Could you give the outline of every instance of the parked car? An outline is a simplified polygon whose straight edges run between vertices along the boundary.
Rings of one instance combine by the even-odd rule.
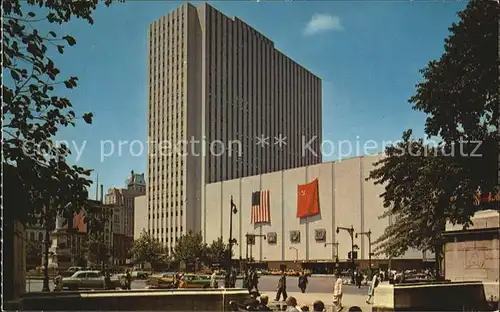
[[[148,278],[149,274],[147,272],[141,271],[135,270],[137,271],[132,271],[131,275],[133,279],[139,279],[144,280]]]
[[[285,272],[286,276],[299,276],[300,274],[299,272],[292,269],[290,269]]]
[[[61,289],[75,290],[82,289],[115,289],[120,287],[120,282],[119,277],[115,276],[111,276],[110,284],[106,288],[105,283],[105,278],[100,271],[79,271],[74,273],[71,277],[63,277],[60,284]]]
[[[176,273],[170,272],[166,272],[164,273],[156,274],[149,276],[148,277],[146,281],[146,287],[148,288],[161,289],[165,289],[173,288],[174,274]]]
[[[185,274],[184,277],[186,281],[186,287],[184,288],[209,288],[210,286],[210,276],[206,275],[192,274]]]

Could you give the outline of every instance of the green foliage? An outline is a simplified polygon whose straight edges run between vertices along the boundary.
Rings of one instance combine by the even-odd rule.
[[[74,126],[78,117],[69,99],[57,95],[60,86],[71,89],[77,86],[77,77],[59,78],[60,70],[50,57],[51,53],[63,53],[66,46],[76,45],[76,40],[69,35],[58,36],[53,30],[43,34],[40,30],[40,23],[53,23],[60,24],[69,22],[72,17],[81,18],[93,24],[92,13],[97,6],[98,0],[82,1],[38,1],[30,0],[21,5],[19,0],[3,1],[2,23],[3,31],[3,67],[4,79],[2,88],[3,154],[2,163],[8,187],[4,200],[6,211],[5,217],[30,222],[43,216],[48,227],[52,226],[49,220],[54,219],[56,214],[65,214],[69,211],[77,211],[86,205],[88,195],[87,188],[91,182],[88,178],[91,171],[78,166],[72,166],[67,163],[66,159],[70,151],[67,146],[55,144],[53,138],[61,127]],[[33,12],[23,13],[23,9],[36,5],[40,7],[37,11],[46,12],[39,16]],[[92,113],[84,113],[81,117],[87,124],[92,122]]]
[[[498,70],[500,63],[498,56],[498,27],[499,5],[494,1],[481,1],[475,0],[469,2],[465,10],[458,13],[460,20],[449,28],[450,36],[445,39],[445,51],[439,60],[431,61],[421,72],[425,80],[417,85],[416,93],[409,100],[415,110],[421,111],[427,114],[425,129],[427,135],[440,137],[445,142],[449,144],[467,141],[471,144],[462,144],[464,154],[470,155],[478,145],[471,141],[481,142],[480,149],[474,152],[482,157],[458,157],[457,178],[463,179],[461,187],[470,196],[479,188],[484,192],[494,191],[498,185],[498,165],[499,139],[498,126],[500,121],[499,98],[499,83]]]
[[[151,263],[152,265],[160,263],[167,263],[171,260],[167,256],[162,253],[162,247],[159,242],[150,235],[145,231],[143,231],[138,239],[133,242],[133,246],[131,251],[131,255],[134,262],[140,264],[147,263]]]
[[[40,265],[42,260],[42,243],[38,241],[26,241],[26,263],[29,265]]]
[[[203,242],[203,238],[200,232],[195,234],[193,231],[189,231],[188,233],[180,237],[174,249],[173,255],[175,260],[180,262],[184,262],[187,264],[193,264],[197,262],[207,262],[207,252],[208,246]]]
[[[214,241],[208,246],[207,251],[207,255],[206,260],[210,263],[224,263],[229,257],[228,258],[229,254],[228,244],[224,243],[223,237],[219,237],[218,239]],[[233,254],[234,256],[234,251]]]
[[[110,253],[109,247],[105,243],[101,236],[99,237],[91,235],[89,238],[87,253],[87,258],[90,263],[99,264],[105,264],[109,261]]]
[[[498,122],[499,118],[498,101],[498,5],[493,1],[474,1],[470,2],[465,10],[459,13],[460,22],[449,27],[451,34],[445,41],[445,51],[439,60],[429,62],[428,66],[422,70],[424,81],[418,84],[415,95],[409,100],[415,110],[423,111],[428,115],[425,126],[426,135],[437,136],[443,141],[436,146],[426,146],[422,140],[411,139],[411,130],[404,132],[402,142],[385,150],[386,157],[375,164],[375,168],[368,178],[386,187],[382,196],[387,210],[382,217],[390,218],[391,224],[382,236],[373,243],[377,245],[375,252],[393,256],[401,255],[409,248],[434,251],[439,258],[443,241],[441,235],[447,221],[468,227],[472,216],[478,209],[473,200],[478,189],[484,192],[496,191],[498,186],[497,168],[498,164]]]

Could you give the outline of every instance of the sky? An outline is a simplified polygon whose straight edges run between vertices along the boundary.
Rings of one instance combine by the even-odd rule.
[[[456,13],[465,7],[466,2],[400,1],[259,1],[225,1],[209,2],[227,16],[237,16],[272,40],[277,48],[322,79],[323,140],[331,142],[325,146],[324,162],[383,150],[383,145],[400,139],[404,129],[413,128],[415,136],[423,137],[424,114],[413,110],[408,100],[415,91],[415,86],[421,79],[420,71],[429,61],[440,57],[449,26],[458,20]],[[71,34],[78,42],[61,56],[54,52],[54,60],[64,76],[78,76],[78,88],[65,92],[79,113],[90,111],[95,115],[91,126],[80,122],[77,127],[61,130],[57,139],[70,141],[73,154],[69,161],[95,170],[99,175],[99,184],[104,184],[104,188],[123,187],[132,169],[137,173],[147,172],[147,156],[145,151],[140,155],[140,143],[129,144],[135,140],[147,142],[147,25],[183,4],[175,1],[137,1],[113,4],[109,7],[99,6],[93,16],[95,22],[93,26],[83,21],[73,20],[68,24],[49,26],[59,34]],[[362,148],[369,140],[374,148],[367,151]],[[350,141],[353,149],[343,145],[342,141]],[[361,147],[358,151],[355,147],[356,141]],[[119,141],[124,142],[119,152]],[[113,152],[113,156],[102,157]]]

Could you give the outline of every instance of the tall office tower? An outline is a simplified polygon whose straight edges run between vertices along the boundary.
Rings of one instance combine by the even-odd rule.
[[[276,49],[273,42],[239,19],[227,17],[209,5],[203,4],[198,7],[186,4],[149,25],[149,136],[150,140],[149,179],[147,193],[148,219],[148,230],[170,250],[175,246],[176,240],[188,230],[200,231],[201,222],[201,204],[204,199],[204,184],[315,164],[321,162],[320,144],[321,140],[321,80]]]

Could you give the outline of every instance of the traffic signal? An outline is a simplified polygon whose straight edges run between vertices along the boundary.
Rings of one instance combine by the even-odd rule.
[[[354,251],[353,254],[354,259],[357,259],[358,257],[358,252],[356,251]]]
[[[352,254],[350,250],[348,253],[348,259],[351,259],[351,254]]]

